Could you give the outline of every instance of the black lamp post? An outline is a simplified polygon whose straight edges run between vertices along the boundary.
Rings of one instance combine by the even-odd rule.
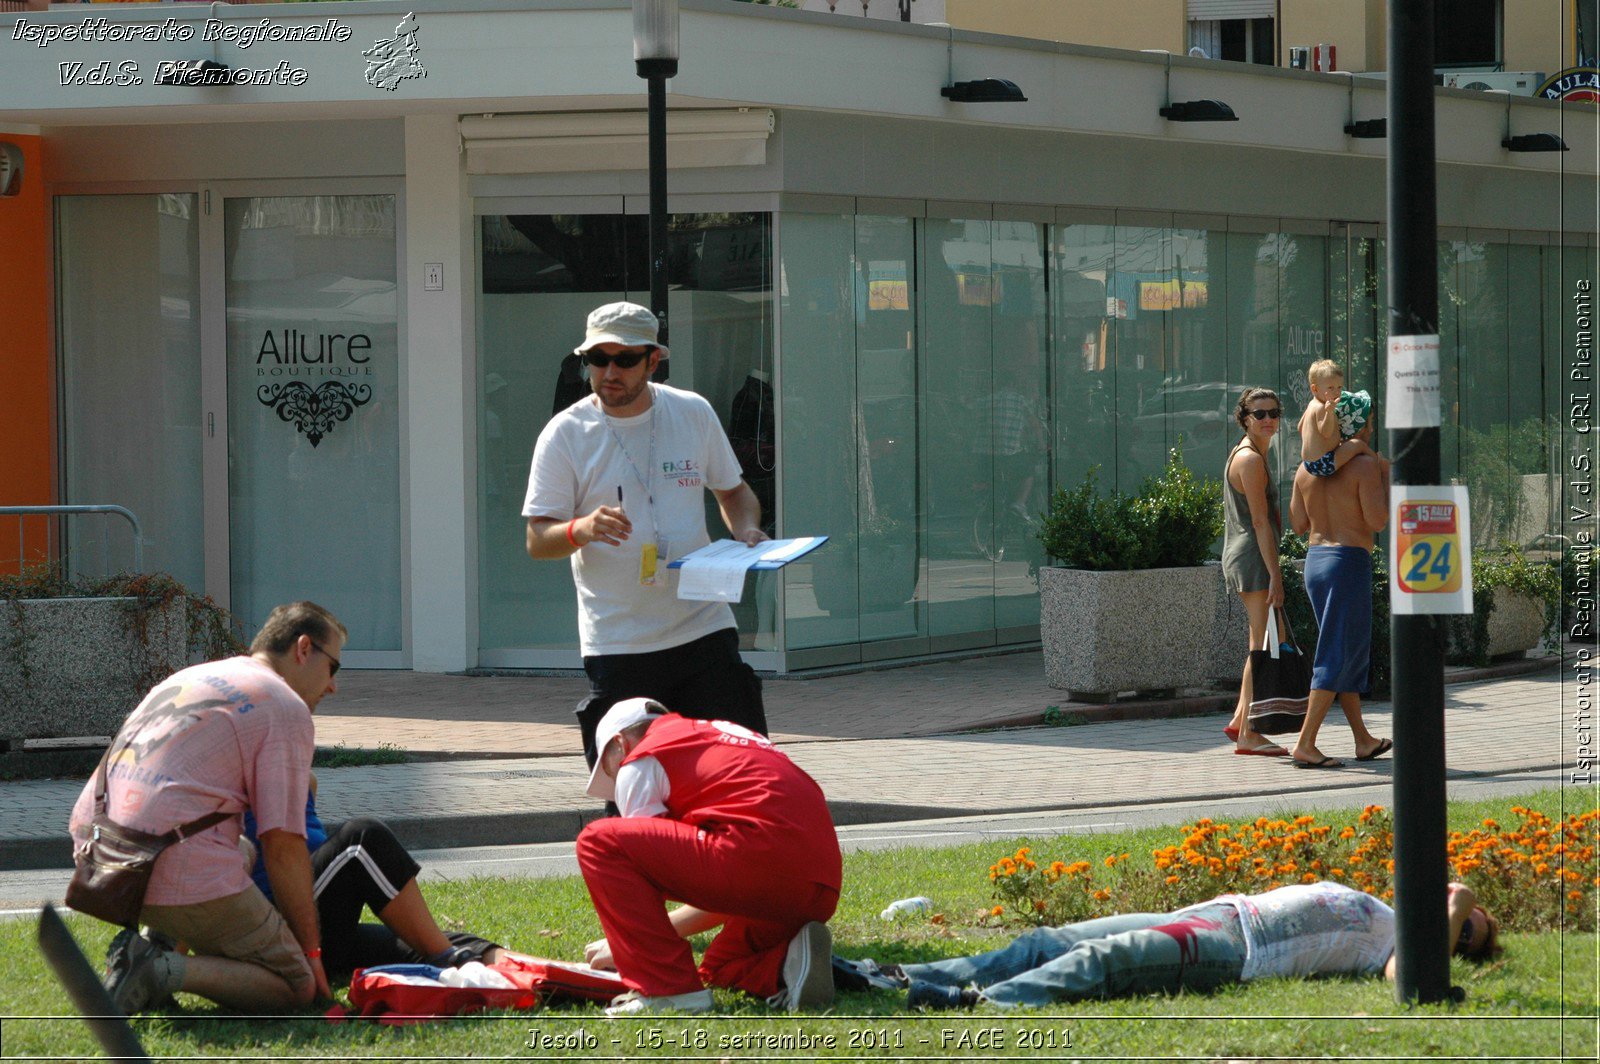
[[[646,80],[648,116],[650,307],[658,320],[658,340],[663,345],[668,345],[666,171],[666,79],[677,74],[679,53],[679,17],[678,0],[632,0],[634,55],[638,76]],[[663,360],[658,376],[663,379],[666,364]]]

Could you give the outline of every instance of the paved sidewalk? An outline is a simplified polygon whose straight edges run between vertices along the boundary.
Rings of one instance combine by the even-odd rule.
[[[776,739],[823,785],[840,824],[1274,794],[1307,787],[1350,788],[1390,778],[1389,759],[1324,771],[1296,770],[1283,759],[1235,756],[1221,733],[1223,697],[1099,708],[1066,704],[1045,684],[1037,652],[804,680],[772,680],[766,685],[768,714]],[[331,822],[362,813],[383,816],[412,848],[571,840],[598,807],[581,793],[586,775],[570,711],[585,688],[578,678],[428,676],[406,673],[353,673],[318,715],[319,745],[370,746],[385,741],[411,749],[468,753],[467,759],[320,770],[320,809]],[[1447,686],[1448,764],[1454,777],[1560,766],[1567,734],[1561,696],[1562,674],[1549,663],[1535,673]],[[65,866],[70,861],[65,825],[81,780],[5,782],[0,812],[0,870]],[[1162,719],[1108,719],[1080,726],[971,730],[1039,720],[1050,704],[1091,719],[1130,713],[1211,713]],[[1329,754],[1350,758],[1349,734],[1335,711],[1318,743]],[[1390,732],[1390,706],[1374,702],[1367,709],[1368,726],[1380,736]]]

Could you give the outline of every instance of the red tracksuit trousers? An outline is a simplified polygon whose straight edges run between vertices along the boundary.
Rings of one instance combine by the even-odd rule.
[[[788,943],[808,921],[826,922],[835,912],[840,890],[808,879],[807,869],[828,867],[825,859],[812,863],[804,853],[784,852],[785,839],[771,839],[747,827],[724,827],[703,831],[679,820],[657,818],[608,818],[590,823],[577,838],[577,859],[623,982],[649,997],[700,991],[704,985],[735,988],[765,999],[778,991]],[[728,917],[722,929],[707,948],[697,973],[690,945],[673,930],[665,905],[671,899]]]

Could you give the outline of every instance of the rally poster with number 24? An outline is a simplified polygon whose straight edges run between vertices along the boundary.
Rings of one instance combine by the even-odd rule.
[[[1466,487],[1458,486],[1391,485],[1390,500],[1391,613],[1398,615],[1467,614],[1473,613],[1470,517]]]

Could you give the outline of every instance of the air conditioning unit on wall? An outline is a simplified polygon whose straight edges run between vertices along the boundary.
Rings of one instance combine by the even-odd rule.
[[[1503,90],[1515,95],[1533,96],[1546,79],[1543,72],[1447,72],[1442,74],[1442,84],[1447,87],[1480,91],[1493,90]]]

